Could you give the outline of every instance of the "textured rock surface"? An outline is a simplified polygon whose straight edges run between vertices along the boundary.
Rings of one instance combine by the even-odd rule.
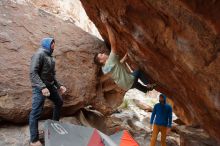
[[[51,14],[27,4],[19,5],[10,1],[4,0],[0,2],[0,69],[0,118],[13,122],[27,122],[27,118],[31,108],[31,88],[29,78],[29,71],[30,59],[32,55],[38,48],[40,40],[44,37],[51,36],[55,37],[56,45],[56,49],[54,55],[56,59],[57,77],[67,88],[67,93],[64,97],[64,101],[63,116],[70,115],[79,109],[87,105],[96,100],[98,101],[101,100],[102,104],[96,104],[97,109],[101,109],[104,114],[110,112],[112,107],[117,106],[118,102],[111,105],[108,104],[104,97],[109,95],[107,93],[103,94],[102,89],[98,91],[99,94],[104,96],[99,96],[95,99],[97,92],[97,67],[93,63],[93,59],[94,53],[104,49],[104,45],[103,42],[91,35],[83,31],[71,23],[65,22]],[[44,116],[49,117],[51,110],[51,103],[47,101],[44,110]],[[119,100],[124,96],[120,96]],[[118,90],[113,92],[118,93]]]
[[[214,146],[219,145],[211,138],[210,137],[203,129],[201,129],[195,128],[183,126],[177,126],[176,129],[177,131],[180,135],[180,145],[183,146]]]
[[[220,12],[220,1],[205,1],[197,0],[193,1],[185,0],[123,0],[119,1],[107,0],[81,0],[82,3],[89,17],[96,25],[104,39],[108,41],[107,31],[100,19],[100,14],[104,11],[107,15],[111,26],[114,28],[117,39],[117,46],[122,56],[127,50],[130,58],[136,63],[155,81],[159,84],[158,90],[167,94],[174,102],[178,114],[186,124],[199,124],[220,142],[220,62],[220,34],[219,24]]]

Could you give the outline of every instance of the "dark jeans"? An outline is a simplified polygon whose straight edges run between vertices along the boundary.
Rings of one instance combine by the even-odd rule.
[[[29,122],[30,134],[30,138],[31,142],[35,142],[39,140],[38,127],[38,121],[43,110],[43,108],[46,97],[42,95],[42,94],[41,90],[37,87],[33,87],[32,92],[33,92],[32,103],[32,110],[29,117]],[[63,102],[62,98],[58,93],[57,89],[54,87],[49,87],[48,89],[50,92],[50,96],[48,97],[47,98],[51,100],[54,104],[53,112],[53,116],[52,119],[58,121],[60,117],[60,113]]]
[[[142,72],[139,70],[134,70],[136,71],[132,72],[132,74],[135,78],[135,80],[131,88],[131,89],[134,88],[135,88],[145,93],[148,91],[150,90],[145,86],[138,82],[138,78],[139,79],[146,85],[148,84],[148,80],[147,79],[143,73],[144,72]]]

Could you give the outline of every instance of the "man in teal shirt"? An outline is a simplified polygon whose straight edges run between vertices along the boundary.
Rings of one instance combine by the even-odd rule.
[[[107,31],[109,35],[109,39],[111,44],[111,52],[109,56],[104,53],[97,53],[94,58],[94,62],[98,65],[102,66],[102,70],[104,74],[111,74],[111,76],[114,81],[118,86],[126,91],[132,88],[135,88],[145,93],[150,90],[154,90],[153,89],[155,86],[155,84],[148,84],[148,82],[147,80],[141,71],[137,70],[131,73],[128,72],[125,65],[123,63],[125,60],[127,56],[127,53],[124,58],[120,61],[119,57],[116,52],[117,52],[116,47],[116,39],[114,35],[113,31],[106,18],[102,17],[102,20],[105,25],[106,25]],[[139,79],[146,85],[142,85],[142,84],[138,82],[138,78]]]

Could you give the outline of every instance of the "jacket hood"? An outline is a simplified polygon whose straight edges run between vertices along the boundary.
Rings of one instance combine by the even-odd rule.
[[[164,99],[165,105],[166,103],[166,95],[165,95],[161,93],[159,96],[160,97],[161,95]]]
[[[44,38],[45,39],[42,39],[41,43],[41,47],[45,50],[47,50],[45,51],[49,53],[52,54],[53,50],[51,48],[51,44],[53,40],[54,42],[54,39],[52,38]]]

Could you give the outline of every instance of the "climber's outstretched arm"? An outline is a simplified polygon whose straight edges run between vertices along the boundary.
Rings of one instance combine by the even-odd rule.
[[[111,51],[115,53],[116,53],[117,49],[116,51],[116,39],[114,33],[114,31],[111,27],[107,21],[106,26],[109,37],[109,39],[111,46]]]
[[[111,51],[115,53],[116,53],[116,39],[114,34],[115,32],[111,26],[110,25],[107,19],[107,14],[105,14],[104,11],[101,15],[101,19],[102,21],[105,25],[108,33],[109,39],[111,46]]]

